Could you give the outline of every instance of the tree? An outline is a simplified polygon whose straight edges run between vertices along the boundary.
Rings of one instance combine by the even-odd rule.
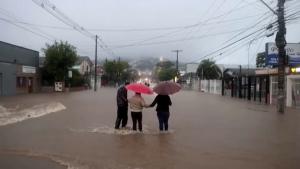
[[[116,62],[112,61],[108,61],[103,65],[104,71],[104,73],[108,76],[109,80],[114,80],[116,79],[117,71],[116,66]]]
[[[121,75],[121,79],[123,82],[130,81],[131,75],[132,74],[128,71],[124,71]]]
[[[52,45],[46,44],[44,49],[43,47],[42,50],[45,54],[46,57],[45,66],[47,69],[48,73],[52,75],[53,76],[55,81],[66,80],[68,69],[72,68],[75,64],[78,58],[77,56],[77,52],[75,47],[65,42],[60,41],[60,43],[56,42]]]
[[[230,84],[231,78],[230,80],[231,76],[231,75],[226,72],[224,73],[223,74],[223,78],[225,78],[225,80],[224,80],[227,86]]]
[[[111,81],[120,82],[121,80],[126,81],[130,79],[130,72],[128,72],[128,70],[130,67],[130,66],[127,62],[119,61],[121,60],[115,61],[115,60],[113,61],[106,61],[103,66],[104,70],[104,74],[107,75],[108,79]]]
[[[171,68],[167,69],[163,69],[160,71],[158,76],[160,81],[167,81],[172,80],[175,76],[176,72],[175,74],[175,69]]]
[[[203,78],[206,79],[217,79],[221,77],[222,73],[222,72],[218,66],[216,65],[215,61],[212,61],[208,59],[207,60],[203,60],[199,65],[197,70],[199,78],[200,77],[202,77],[202,70],[203,72]]]
[[[267,67],[265,64],[265,52],[260,52],[262,53],[257,53],[256,62],[256,67],[259,68],[263,68]]]

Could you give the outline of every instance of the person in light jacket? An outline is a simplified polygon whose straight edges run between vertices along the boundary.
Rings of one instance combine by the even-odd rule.
[[[135,93],[135,95],[131,97],[129,101],[130,105],[131,115],[133,124],[133,128],[132,128],[135,132],[137,129],[137,124],[138,122],[138,127],[140,132],[142,132],[142,110],[145,106],[147,108],[150,106],[146,105],[146,104],[143,98],[142,98],[140,93]]]

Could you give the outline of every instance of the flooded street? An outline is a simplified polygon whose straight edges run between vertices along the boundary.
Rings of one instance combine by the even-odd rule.
[[[53,168],[81,168],[126,169],[147,169],[162,168],[166,169],[185,168],[193,169],[206,168],[212,169],[225,168],[263,169],[267,168],[282,169],[295,169],[300,167],[300,109],[288,109],[285,115],[278,114],[275,107],[217,95],[188,91],[183,91],[170,97],[173,103],[170,112],[170,131],[166,133],[160,133],[155,108],[143,109],[143,133],[134,133],[129,129],[122,131],[114,132],[114,124],[117,116],[116,97],[117,89],[109,88],[102,88],[95,92],[91,90],[87,91],[62,94],[58,93],[44,94],[18,95],[0,98],[0,121],[3,120],[1,113],[13,112],[21,112],[25,110],[30,110],[37,105],[55,103],[61,107],[58,111],[46,112],[35,118],[29,117],[13,123],[0,126],[0,168],[11,166],[17,160],[28,164],[35,163]],[[149,96],[143,95],[147,105],[154,101],[155,95]],[[129,113],[128,126],[132,126],[131,114]],[[128,92],[130,98],[134,93]]]

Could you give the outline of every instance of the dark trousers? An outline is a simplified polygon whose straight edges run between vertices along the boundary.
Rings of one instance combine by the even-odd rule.
[[[159,128],[162,132],[164,126],[166,132],[168,129],[168,121],[170,114],[169,112],[165,111],[157,111],[157,115],[159,122]]]
[[[133,130],[137,131],[135,130],[137,130],[137,125],[136,127],[138,121],[138,127],[141,132],[142,130],[142,112],[131,112],[131,115],[133,123]]]
[[[117,113],[117,117],[115,125],[115,129],[119,129],[121,123],[122,121],[122,127],[126,127],[128,119],[128,107],[118,107]]]

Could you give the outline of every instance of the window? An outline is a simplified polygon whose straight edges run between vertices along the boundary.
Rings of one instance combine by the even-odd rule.
[[[87,65],[86,70],[87,72],[89,70]]]
[[[24,77],[17,77],[17,87],[26,87],[26,78]]]

